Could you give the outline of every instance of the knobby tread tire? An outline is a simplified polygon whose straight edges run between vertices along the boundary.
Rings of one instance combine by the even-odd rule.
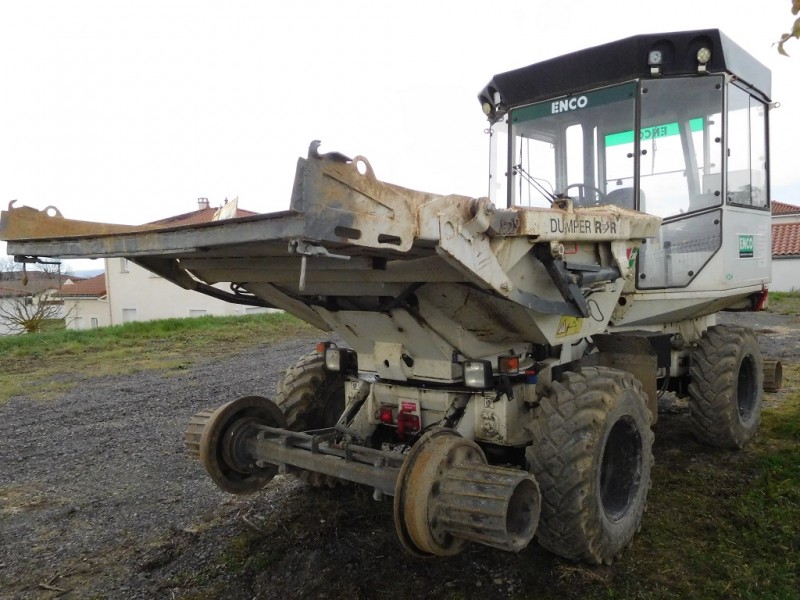
[[[605,367],[587,367],[563,374],[561,381],[553,382],[550,394],[543,398],[531,427],[535,442],[525,450],[529,468],[537,479],[542,492],[542,510],[536,536],[541,546],[564,558],[598,564],[610,564],[629,544],[641,525],[653,462],[652,446],[654,437],[650,427],[650,413],[641,384],[633,375]],[[600,475],[607,442],[616,423],[623,423],[623,429],[631,429],[630,437],[639,447],[631,472],[632,485],[624,503],[624,514],[613,521],[607,515],[601,499]]]
[[[716,447],[740,449],[755,435],[759,426],[763,393],[763,362],[757,338],[750,328],[728,325],[715,325],[704,332],[691,354],[689,390],[691,418],[695,434],[699,441]]]
[[[295,431],[306,431],[333,426],[344,409],[344,381],[342,377],[325,369],[323,356],[315,351],[304,356],[293,366],[288,369],[278,384],[274,401],[282,410],[287,420],[289,429]],[[313,487],[333,487],[344,482],[339,479],[319,473],[302,470],[295,473],[297,477]]]

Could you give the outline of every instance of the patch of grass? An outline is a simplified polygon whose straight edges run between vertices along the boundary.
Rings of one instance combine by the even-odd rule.
[[[800,449],[800,365],[794,364],[784,365],[783,377],[784,389],[779,393],[787,396],[786,400],[765,412],[761,427],[761,436],[778,444],[787,443],[795,443]]]
[[[5,518],[21,512],[28,512],[33,511],[45,506],[50,506],[63,503],[63,499],[52,494],[50,494],[32,485],[21,485],[13,484],[11,485],[0,486],[0,521]]]
[[[796,316],[800,316],[800,292],[769,292],[768,311],[780,314]]]
[[[235,537],[230,540],[221,555],[221,561],[226,571],[234,573],[251,572],[257,572],[262,570],[273,562],[270,558],[270,554],[254,551],[259,544],[261,537],[251,532],[246,532]]]
[[[16,336],[0,337],[0,403],[15,395],[29,395],[41,400],[69,387],[79,380],[88,377],[133,373],[149,369],[180,370],[190,367],[193,360],[222,356],[267,342],[281,341],[314,331],[312,327],[285,313],[264,314],[228,317],[206,317],[139,322],[90,330],[63,330]]]

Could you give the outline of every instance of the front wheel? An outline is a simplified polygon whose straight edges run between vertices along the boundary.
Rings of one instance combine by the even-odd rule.
[[[691,354],[690,376],[691,380],[688,390],[691,398],[690,409],[696,437],[702,442],[713,446],[736,449],[742,448],[755,434],[759,427],[763,393],[763,363],[757,339],[752,329],[729,325],[716,325],[705,331]]]
[[[650,483],[653,436],[646,396],[639,381],[631,374],[604,367],[589,367],[564,374],[561,380],[553,383],[550,395],[542,400],[532,425],[534,441],[526,453],[529,468],[539,483],[542,496],[542,509],[537,535],[540,545],[561,557],[597,564],[608,564],[627,547],[640,527]]]

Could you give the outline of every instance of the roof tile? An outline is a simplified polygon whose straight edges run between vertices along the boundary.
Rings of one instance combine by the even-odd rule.
[[[157,225],[165,227],[172,227],[186,225],[193,225],[211,222],[218,208],[211,207],[171,217],[149,223],[152,225]],[[254,212],[242,209],[236,209],[235,218],[250,216],[258,214]]]
[[[773,256],[796,256],[800,257],[800,222],[794,223],[772,224],[772,252]]]
[[[63,285],[60,294],[62,296],[73,297],[77,296],[86,297],[100,297],[106,295],[106,283],[105,274],[101,273],[95,277]]]
[[[771,201],[771,211],[772,215],[796,214],[800,214],[800,206],[790,204],[777,201]]]

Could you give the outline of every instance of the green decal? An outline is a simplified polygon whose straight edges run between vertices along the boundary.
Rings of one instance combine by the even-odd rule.
[[[754,254],[754,235],[739,235],[739,258],[753,258]]]
[[[520,123],[573,111],[606,105],[625,100],[633,100],[637,88],[635,82],[622,85],[574,94],[570,96],[550,100],[526,106],[513,110],[511,118],[513,123]]]
[[[644,128],[640,130],[640,140],[647,140],[670,136],[678,135],[680,132],[679,124],[675,122]],[[617,145],[634,143],[634,135],[632,130],[605,135],[605,144],[607,147]],[[703,117],[689,120],[690,130],[693,132],[703,131]]]

